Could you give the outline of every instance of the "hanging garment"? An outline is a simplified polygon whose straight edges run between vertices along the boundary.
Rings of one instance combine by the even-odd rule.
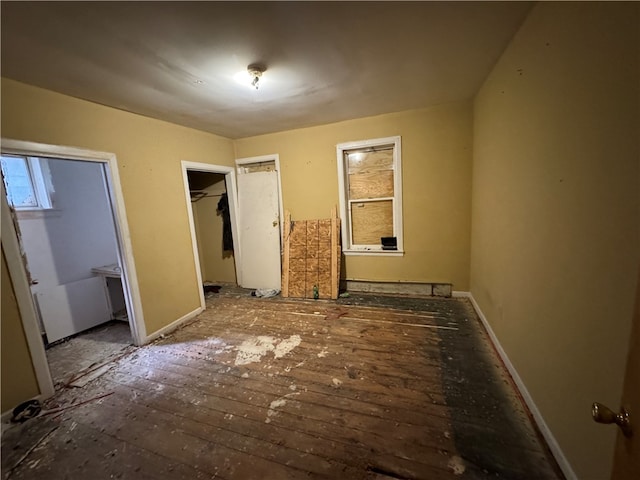
[[[218,203],[217,210],[218,214],[222,216],[223,224],[223,251],[233,251],[233,241],[230,217],[228,201],[227,194],[223,193]]]

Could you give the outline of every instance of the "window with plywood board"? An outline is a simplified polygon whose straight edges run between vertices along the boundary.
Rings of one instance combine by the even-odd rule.
[[[343,250],[345,254],[388,254],[397,255],[403,253],[402,236],[402,198],[400,136],[379,139],[345,143],[337,145],[337,154],[339,175],[341,218],[345,227],[343,231]]]

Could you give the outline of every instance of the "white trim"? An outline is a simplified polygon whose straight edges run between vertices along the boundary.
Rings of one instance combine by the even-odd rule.
[[[130,235],[116,157],[114,153],[95,151],[72,147],[37,143],[3,138],[1,142],[1,149],[3,153],[16,153],[16,154],[73,160],[77,160],[101,163],[104,169],[106,190],[109,199],[116,232],[118,256],[121,261],[123,290],[133,340],[136,345],[143,345],[146,340],[146,331]],[[32,303],[34,302],[27,284],[27,290]]]
[[[45,176],[43,172],[43,162],[46,166],[46,160],[38,157],[26,157],[32,173],[33,187],[37,198],[37,202],[40,208],[44,210],[52,208],[52,202],[50,192],[48,186],[51,183],[45,180]],[[48,171],[48,164],[47,169]]]
[[[236,168],[251,164],[274,161],[275,165],[275,169],[277,173],[278,189],[279,213],[278,219],[280,226],[281,249],[283,248],[282,239],[284,235],[284,231],[283,216],[284,214],[282,190],[281,173],[280,167],[279,154],[270,154],[261,156],[240,158],[235,160]],[[240,284],[239,280],[237,284]]]
[[[405,252],[402,250],[368,250],[363,249],[359,250],[343,250],[343,254],[346,256],[403,256]]]
[[[151,342],[159,338],[172,332],[178,328],[183,324],[188,321],[194,318],[206,309],[202,307],[199,307],[194,310],[181,317],[170,324],[158,330],[151,334],[147,338],[147,343]]]
[[[192,246],[199,289],[200,303],[202,310],[206,309],[206,304],[204,294],[202,287],[202,274],[201,270],[195,225],[191,203],[190,189],[188,178],[188,170],[212,173],[224,174],[230,215],[234,250],[234,258],[236,274],[236,282],[240,285],[241,275],[239,266],[240,246],[238,239],[237,216],[237,191],[234,167],[223,166],[187,161],[183,160],[181,163],[186,204],[192,242]]]
[[[567,480],[578,480],[577,476],[545,421],[523,381],[503,348],[485,316],[476,301],[472,293],[468,292],[458,292],[463,296],[469,298],[475,310],[486,330],[495,348],[508,370],[531,413],[558,464],[565,476]]]
[[[401,135],[383,138],[345,142],[336,145],[336,156],[338,172],[339,202],[341,221],[344,226],[342,238],[342,251],[346,255],[391,256],[404,256],[403,230],[402,179],[402,160]],[[383,250],[381,246],[352,246],[352,226],[347,205],[350,201],[347,197],[347,184],[344,161],[344,152],[348,150],[380,146],[393,144],[394,191],[393,204],[393,229],[397,242],[397,250]]]
[[[466,291],[452,291],[452,298],[470,298],[471,296],[470,292]]]
[[[28,347],[30,351],[31,361],[36,378],[40,395],[44,399],[53,395],[55,391],[49,368],[33,299],[29,285],[25,266],[22,260],[22,253],[9,207],[3,181],[0,190],[1,198],[1,241],[5,254],[8,272],[10,276],[19,310]]]

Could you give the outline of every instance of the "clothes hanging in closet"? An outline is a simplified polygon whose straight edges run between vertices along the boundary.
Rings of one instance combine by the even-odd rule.
[[[233,251],[233,241],[230,217],[227,193],[223,193],[218,203],[217,210],[218,214],[222,216],[223,224],[223,251]]]

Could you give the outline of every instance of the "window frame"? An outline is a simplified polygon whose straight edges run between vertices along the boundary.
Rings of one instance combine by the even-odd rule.
[[[336,146],[339,190],[339,201],[342,226],[342,252],[346,255],[404,256],[403,231],[402,204],[402,195],[401,136],[395,136],[381,138],[341,143]],[[354,150],[380,147],[393,146],[393,175],[394,193],[393,197],[382,197],[370,199],[349,200],[348,195],[348,177],[345,153]],[[367,202],[385,200],[391,199],[393,207],[393,234],[397,241],[397,250],[383,250],[381,245],[358,245],[352,243],[352,230],[351,211],[348,206],[350,202]]]
[[[34,211],[53,210],[53,203],[51,195],[53,190],[50,179],[50,174],[46,163],[47,159],[45,158],[7,153],[3,153],[1,157],[10,157],[22,159],[25,163],[28,172],[31,185],[35,198],[35,205],[23,206],[17,206],[9,202],[10,198],[9,192],[7,195],[7,199],[11,207],[17,211],[21,212],[26,211]],[[9,191],[8,182],[4,180],[4,171],[3,173],[3,181],[5,181],[5,188]]]

